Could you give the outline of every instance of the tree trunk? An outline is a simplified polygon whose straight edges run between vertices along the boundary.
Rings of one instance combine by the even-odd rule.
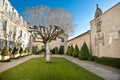
[[[50,63],[50,45],[48,41],[46,44],[46,63]]]

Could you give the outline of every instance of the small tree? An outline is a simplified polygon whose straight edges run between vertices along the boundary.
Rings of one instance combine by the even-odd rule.
[[[69,55],[70,49],[70,45],[69,47],[68,45],[66,54]]]
[[[59,50],[59,54],[64,54],[64,46],[60,46]]]
[[[73,52],[74,49],[72,45],[71,46],[69,51],[69,55],[72,56]]]
[[[79,51],[79,47],[78,49],[77,43],[73,52],[73,56],[76,57],[78,57]]]
[[[15,46],[12,52],[13,56],[15,54],[18,54],[18,50]]]
[[[23,48],[21,46],[19,52],[21,56],[23,53]]]
[[[90,54],[89,51],[87,44],[84,42],[84,43],[79,54],[79,58],[83,60],[87,60]]]
[[[8,52],[7,46],[5,46],[2,51],[1,54],[2,56],[6,56],[9,55],[9,50]]]
[[[40,53],[39,47],[38,49],[38,46],[35,46],[34,48],[33,46],[33,52],[36,56],[37,55]]]

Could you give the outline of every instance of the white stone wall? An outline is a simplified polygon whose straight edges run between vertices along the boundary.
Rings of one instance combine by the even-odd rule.
[[[91,31],[92,47],[92,51],[93,55],[101,57],[103,56],[110,57],[116,57],[120,58],[120,3],[118,3],[118,4],[111,8],[105,12],[99,17],[91,21]],[[101,30],[100,32],[96,32],[96,22],[99,18],[102,22],[101,26]],[[96,38],[98,34],[102,35],[105,37],[101,40],[99,40],[95,41],[95,37]]]
[[[80,50],[84,42],[86,42],[86,43],[88,47],[90,52],[90,31],[88,31],[72,39],[67,41],[66,45],[65,49],[66,47],[65,51],[67,51],[68,46],[72,45],[75,49],[75,47],[76,43],[77,44],[79,48],[79,50]]]
[[[7,27],[6,31],[7,37],[7,41],[12,41],[16,43],[20,43],[21,42],[22,43],[22,47],[24,47],[24,48],[28,46],[30,38],[30,34],[31,35],[28,31],[28,27],[32,25],[27,24],[27,22],[22,18],[23,17],[19,15],[16,9],[14,9],[14,8],[10,3],[8,0],[5,0],[4,5],[3,4],[3,0],[0,0],[0,30],[1,34],[0,35],[0,39],[1,39],[5,40],[4,33],[5,31],[3,29],[3,22],[4,20],[7,21]],[[16,35],[14,40],[13,41],[13,36],[15,28],[16,28]],[[22,35],[21,39],[18,39],[18,38],[20,35],[20,30],[22,30]],[[9,34],[10,30],[12,32],[11,36],[11,40],[9,36],[10,32]]]

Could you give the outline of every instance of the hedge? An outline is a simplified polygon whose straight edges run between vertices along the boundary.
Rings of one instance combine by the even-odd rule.
[[[59,50],[59,54],[64,54],[64,46],[60,46]]]
[[[18,54],[18,50],[15,46],[12,52],[12,54]]]
[[[100,57],[102,58],[97,57],[95,60],[95,62],[109,66],[114,67],[120,69],[120,58],[116,58],[106,57]]]
[[[2,56],[6,56],[10,54],[9,53],[7,46],[6,46],[2,49],[1,54]]]
[[[84,42],[79,54],[79,59],[83,60],[87,60],[90,55],[88,47],[86,43]]]
[[[79,51],[79,49],[77,45],[76,45],[74,50],[72,56],[77,57],[78,57]]]

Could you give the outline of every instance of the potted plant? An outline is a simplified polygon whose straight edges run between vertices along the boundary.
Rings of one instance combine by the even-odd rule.
[[[28,47],[26,47],[24,51],[24,52],[27,57],[29,53],[28,52]]]
[[[6,46],[2,49],[1,54],[0,58],[1,56],[0,61],[10,61],[10,57],[9,52],[7,46]]]
[[[22,47],[21,47],[19,51],[20,56],[23,57],[24,55],[24,53]]]
[[[15,59],[18,58],[19,58],[20,54],[19,56],[18,50],[15,46],[11,54],[11,58]]]

